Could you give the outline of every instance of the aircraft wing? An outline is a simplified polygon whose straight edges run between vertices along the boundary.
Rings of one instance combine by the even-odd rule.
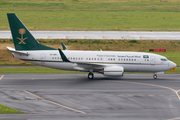
[[[21,54],[29,56],[27,55],[29,55],[28,52],[21,52],[23,51],[19,52],[21,51],[17,51],[13,48],[9,47],[8,46],[6,50],[11,52]]]
[[[95,69],[99,70],[103,69],[106,65],[107,64],[101,64],[93,63],[79,62],[73,62],[68,60],[64,53],[63,53],[61,49],[58,49],[62,59],[64,62],[69,62],[73,63],[74,69],[80,70],[84,70]]]

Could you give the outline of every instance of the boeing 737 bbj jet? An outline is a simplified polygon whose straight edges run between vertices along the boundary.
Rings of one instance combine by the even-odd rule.
[[[165,57],[160,55],[150,53],[138,52],[129,52],[107,51],[88,51],[66,50],[56,49],[49,47],[45,46],[39,43],[31,34],[28,30],[14,13],[9,13],[7,14],[12,35],[15,48],[6,47],[10,51],[11,51],[14,57],[28,62],[56,69],[76,71],[82,71],[89,72],[88,76],[89,80],[94,78],[93,72],[98,72],[106,76],[118,77],[123,76],[123,72],[154,72],[155,74],[153,76],[155,80],[157,77],[157,72],[162,72],[176,67],[176,64],[174,62],[170,61]]]

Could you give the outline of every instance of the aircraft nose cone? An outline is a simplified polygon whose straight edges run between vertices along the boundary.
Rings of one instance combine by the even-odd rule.
[[[173,63],[173,66],[176,67],[177,67],[176,63]]]
[[[170,67],[169,65],[170,69],[177,67],[175,66],[177,66],[174,62],[170,61]]]

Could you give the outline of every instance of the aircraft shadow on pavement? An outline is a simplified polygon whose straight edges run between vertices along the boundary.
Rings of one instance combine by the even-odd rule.
[[[79,77],[71,80],[74,80],[71,82],[76,83],[82,83],[80,82],[85,83],[87,83],[100,81],[104,82],[102,81],[141,81],[139,82],[143,81],[141,82],[150,81],[165,81],[170,80],[169,78],[161,77],[160,77],[157,79],[153,79],[152,77],[148,77],[144,76],[145,77],[141,76],[143,77],[138,77],[134,78],[126,76],[127,77],[94,77],[94,79],[90,79],[82,77],[83,78]]]

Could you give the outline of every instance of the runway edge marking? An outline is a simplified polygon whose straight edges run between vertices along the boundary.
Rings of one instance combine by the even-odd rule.
[[[145,85],[158,87],[165,88],[171,90],[175,92],[179,100],[180,100],[180,97],[178,93],[180,90],[178,91],[176,91],[176,90],[169,87],[158,85],[145,83],[132,82],[124,81],[113,81],[114,82],[122,82],[127,83],[138,84]],[[112,82],[112,81],[111,81],[111,82]]]
[[[29,94],[39,98],[50,103],[54,104],[67,109],[77,112],[84,114],[87,114],[85,112],[75,109],[65,106],[55,102],[45,99],[39,96],[25,90],[20,90],[23,91]]]
[[[0,81],[4,76],[3,74],[0,78]]]

